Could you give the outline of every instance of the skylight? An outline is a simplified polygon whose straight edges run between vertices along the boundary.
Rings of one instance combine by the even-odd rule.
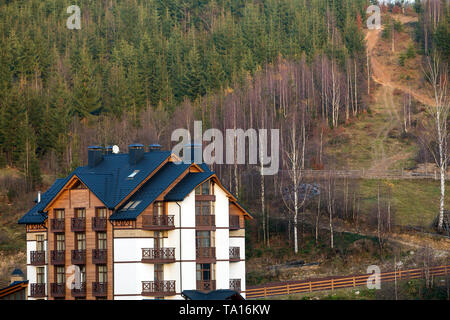
[[[120,210],[122,211],[133,210],[143,201],[139,200],[137,201],[130,201]]]
[[[136,170],[132,172],[128,177],[128,178],[132,178],[131,179],[135,177],[139,172],[141,170]]]

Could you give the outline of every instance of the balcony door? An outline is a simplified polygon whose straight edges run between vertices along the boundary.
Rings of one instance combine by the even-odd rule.
[[[157,201],[154,203],[153,210],[153,215],[156,216],[163,216],[165,213],[164,207],[164,203],[161,201]]]
[[[36,251],[41,251],[39,252],[45,251],[45,248],[44,235],[36,235]]]
[[[196,247],[199,248],[210,248],[212,245],[211,236],[211,232],[209,231],[196,231]]]
[[[58,251],[65,251],[65,234],[56,234],[55,249]]]
[[[37,267],[36,270],[36,283],[39,284],[44,284],[45,282],[45,268],[43,267]]]
[[[164,268],[163,264],[155,264],[154,267],[154,281],[163,281],[164,279]]]
[[[162,232],[156,231],[154,233],[154,249],[157,250],[163,248],[163,237],[161,233]]]
[[[65,210],[63,209],[54,209],[54,211],[55,219],[59,220],[63,220],[65,217]]]

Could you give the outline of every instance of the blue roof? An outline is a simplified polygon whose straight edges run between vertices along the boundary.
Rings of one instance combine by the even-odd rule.
[[[212,176],[215,173],[210,171],[208,172],[197,172],[193,173],[193,172],[187,174],[164,198],[167,201],[181,201],[193,190],[200,184]]]
[[[71,176],[70,174],[67,178],[63,179],[57,179],[54,183],[46,192],[41,195],[41,201],[28,211],[18,222],[20,224],[36,224],[43,223],[48,215],[42,212],[42,211],[47,205],[56,195],[67,182]]]
[[[177,164],[170,162],[166,164],[153,176],[125,203],[115,212],[110,216],[110,220],[121,220],[134,219],[152,203],[159,196],[184,172],[190,167],[190,164]],[[135,208],[125,210],[124,207],[131,201],[135,202],[140,201]]]
[[[171,151],[154,151],[150,153],[145,153],[143,159],[133,166],[129,162],[128,154],[111,154],[103,156],[103,160],[96,166],[92,168],[88,166],[80,167],[76,169],[64,179],[57,179],[50,189],[41,196],[41,202],[38,203],[19,220],[19,224],[32,224],[44,222],[47,216],[43,211],[68,181],[75,175],[109,208],[114,208],[136,188],[145,178],[162,164],[171,155]],[[138,172],[131,178],[128,176],[134,172]]]
[[[118,209],[110,216],[110,220],[123,220],[134,219],[154,201],[193,164],[187,163],[164,162],[168,160],[171,155],[170,151],[153,150],[144,154],[143,158],[137,164],[130,164],[128,154],[103,154],[103,160],[94,167],[84,166],[76,169],[64,179],[57,179],[53,185],[41,196],[41,201],[38,203],[19,220],[19,224],[34,224],[43,223],[47,217],[47,213],[43,211],[67,183],[75,176],[79,178],[92,193],[110,209]],[[165,196],[164,201],[182,201],[194,188],[214,174],[205,163],[198,165],[205,172],[189,173]],[[131,194],[138,187],[140,188],[133,195],[118,208],[119,204]],[[146,181],[144,180],[161,165],[158,171]],[[132,200],[133,204],[127,206]]]
[[[221,289],[208,292],[203,292],[195,290],[186,290],[182,291],[182,295],[189,300],[244,300],[244,299],[239,292],[227,289]]]

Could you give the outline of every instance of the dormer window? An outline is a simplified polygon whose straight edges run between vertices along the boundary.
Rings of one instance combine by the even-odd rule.
[[[141,170],[134,170],[128,177],[129,179],[133,179],[139,172]]]

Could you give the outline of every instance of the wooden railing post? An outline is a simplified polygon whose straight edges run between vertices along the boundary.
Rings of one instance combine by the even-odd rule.
[[[333,292],[334,290],[334,281],[333,280],[335,279],[331,279],[331,288]]]
[[[309,284],[310,292],[312,292],[312,284],[310,280]]]
[[[353,286],[355,289],[356,285],[356,276],[353,276]]]

